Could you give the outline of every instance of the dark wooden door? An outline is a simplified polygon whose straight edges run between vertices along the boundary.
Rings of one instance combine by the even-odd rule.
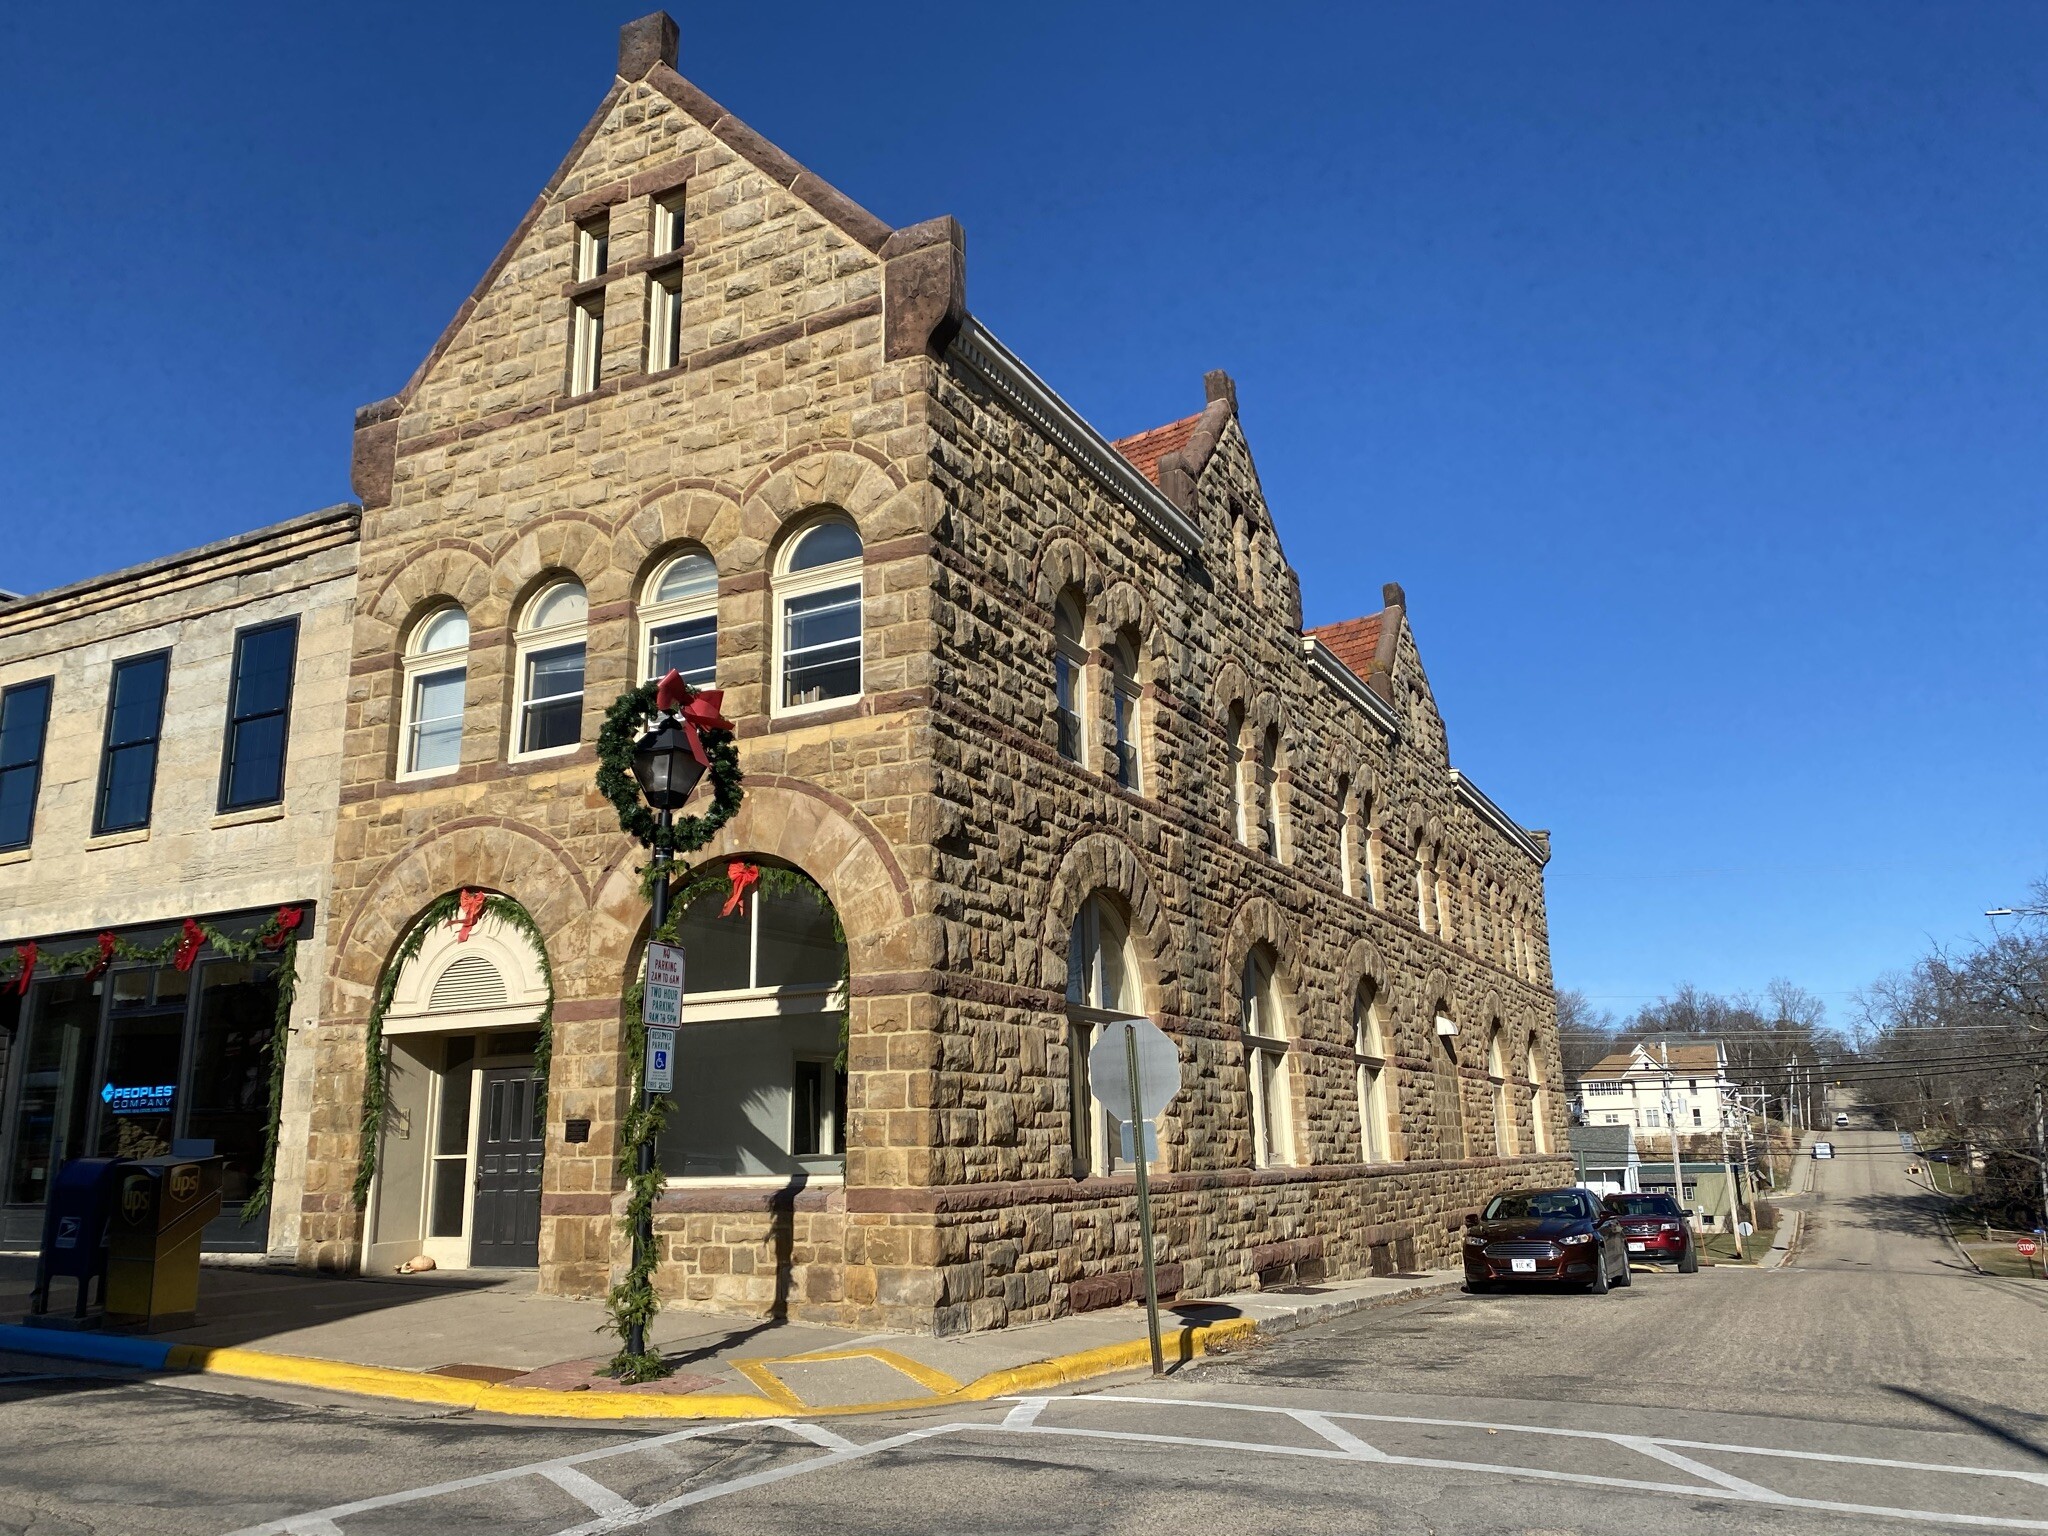
[[[539,1078],[532,1067],[486,1068],[482,1074],[482,1122],[479,1135],[471,1264],[480,1267],[528,1267],[537,1265],[544,1121]]]

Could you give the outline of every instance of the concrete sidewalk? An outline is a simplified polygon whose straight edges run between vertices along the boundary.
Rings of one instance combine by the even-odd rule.
[[[872,1411],[1037,1389],[1149,1366],[1143,1306],[1115,1308],[1023,1327],[945,1338],[852,1331],[677,1308],[658,1315],[649,1337],[675,1369],[664,1381],[624,1388],[599,1374],[615,1348],[599,1302],[540,1296],[533,1272],[437,1272],[415,1277],[331,1277],[241,1263],[208,1264],[203,1272],[198,1325],[147,1339],[0,1325],[0,1351],[84,1358],[147,1369],[182,1369],[528,1416],[592,1418],[748,1417]],[[1443,1271],[1175,1302],[1161,1314],[1169,1365],[1355,1311],[1453,1287],[1461,1276]],[[0,1257],[0,1318],[12,1325],[27,1312],[33,1259]],[[58,1283],[52,1310],[68,1310],[70,1282]]]

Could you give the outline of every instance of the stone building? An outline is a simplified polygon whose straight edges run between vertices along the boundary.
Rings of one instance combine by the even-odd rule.
[[[237,937],[288,904],[301,908],[292,1031],[309,1030],[319,1010],[326,894],[338,796],[358,510],[345,505],[127,570],[0,604],[0,952],[15,958],[32,944],[39,960],[26,988],[10,977],[0,1000],[0,1247],[32,1247],[41,1237],[43,1199],[58,1164],[71,1156],[166,1154],[174,1141],[209,1141],[224,1158],[225,1215],[207,1233],[208,1246],[296,1250],[312,1054],[288,1051],[284,1124],[268,1221],[241,1222],[240,1207],[260,1164],[267,1127],[268,1058],[280,982],[274,965],[252,965],[203,947],[186,970],[116,961],[100,975],[58,974],[60,956],[95,949],[102,932],[146,949],[177,933],[187,917]]]
[[[1187,1086],[1165,1118],[1156,1190],[1166,1283],[1190,1296],[1294,1277],[1442,1262],[1464,1213],[1503,1185],[1567,1178],[1542,889],[1546,849],[1455,771],[1399,588],[1373,616],[1303,634],[1297,588],[1263,499],[1229,378],[1213,373],[1198,414],[1111,445],[968,313],[963,233],[948,217],[893,229],[800,166],[677,74],[675,24],[658,14],[623,29],[618,78],[404,390],[357,413],[353,479],[364,508],[327,955],[302,1210],[301,1261],[339,1269],[429,1250],[442,1263],[538,1261],[543,1290],[596,1294],[619,1262],[617,1132],[628,1089],[619,1012],[646,936],[638,849],[592,786],[598,723],[620,690],[671,666],[722,689],[746,771],[746,807],[700,857],[797,869],[823,889],[843,933],[797,897],[693,909],[675,1114],[663,1142],[659,1285],[674,1298],[789,1316],[939,1332],[1007,1325],[1129,1297],[1136,1263],[1131,1166],[1086,1092],[1085,1045],[1118,1014],[1150,1015],[1180,1043]],[[427,904],[459,890],[514,900],[543,936],[549,973],[511,924],[469,938],[442,924],[399,971],[388,1017],[392,1105],[366,1209],[357,1204],[368,1021],[377,986]],[[553,988],[544,1119],[533,1048]]]

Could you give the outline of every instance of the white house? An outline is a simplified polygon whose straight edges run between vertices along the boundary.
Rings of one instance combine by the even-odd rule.
[[[1677,1129],[1684,1133],[1714,1133],[1740,1124],[1735,1085],[1728,1075],[1725,1047],[1717,1043],[1667,1044],[1663,1042],[1641,1042],[1626,1051],[1612,1053],[1587,1070],[1579,1080],[1576,1106],[1581,1123],[1588,1126],[1624,1126],[1647,1131]]]

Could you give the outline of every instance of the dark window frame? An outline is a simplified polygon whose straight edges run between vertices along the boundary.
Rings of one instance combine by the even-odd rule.
[[[12,852],[32,846],[43,770],[46,761],[50,720],[54,698],[54,674],[19,682],[0,689],[0,724],[4,724],[7,706],[16,696],[38,688],[44,691],[43,713],[33,758],[12,767],[0,762],[0,773],[31,767],[31,785],[28,804],[28,819],[23,838],[14,842],[0,842],[0,852]]]
[[[216,807],[218,815],[282,805],[290,745],[290,722],[295,695],[300,615],[294,614],[236,629],[231,654],[228,693]],[[284,629],[292,633],[292,658],[282,703],[277,710],[237,718],[236,710],[244,642],[252,637]],[[278,753],[277,791],[273,797],[230,804],[237,727],[243,723],[268,718],[274,713],[283,721]]]
[[[168,694],[171,648],[166,647],[119,658],[114,661],[110,671],[92,828],[95,837],[145,829],[153,823],[154,795]],[[156,660],[163,661],[163,682],[159,691],[155,734],[147,739],[152,751],[149,791],[141,820],[118,827],[108,827],[105,820],[113,766],[115,710],[120,679],[126,669]],[[123,750],[142,745],[138,742],[120,744]]]

